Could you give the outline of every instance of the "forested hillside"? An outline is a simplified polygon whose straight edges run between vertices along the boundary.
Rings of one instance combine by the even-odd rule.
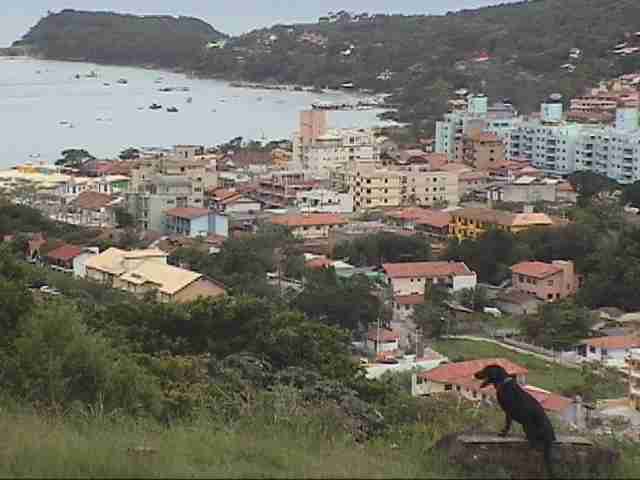
[[[67,9],[57,13],[52,13],[42,19],[19,41],[14,43],[16,47],[25,46],[33,47],[40,54],[48,58],[59,59],[85,60],[102,63],[141,65],[147,64],[164,67],[177,67],[186,66],[200,56],[207,43],[221,39],[224,35],[202,20],[188,17],[123,15],[109,12],[86,12]]]
[[[177,66],[205,75],[264,82],[293,83],[338,88],[347,82],[357,88],[393,93],[390,103],[398,107],[396,118],[429,129],[445,109],[447,96],[454,90],[462,87],[484,91],[491,97],[508,97],[522,111],[534,110],[543,97],[552,91],[572,95],[592,82],[640,68],[640,54],[616,55],[612,51],[619,42],[640,40],[635,34],[640,28],[640,3],[636,0],[534,0],[436,16],[370,15],[364,14],[353,16],[343,13],[315,24],[278,25],[232,38],[221,48],[204,48],[208,40],[222,38],[219,33],[197,20],[156,17],[137,17],[64,11],[43,19],[20,43],[33,45],[49,58],[84,58],[92,61]],[[580,49],[579,58],[570,58],[570,50]],[[561,68],[566,64],[572,64],[576,70]]]

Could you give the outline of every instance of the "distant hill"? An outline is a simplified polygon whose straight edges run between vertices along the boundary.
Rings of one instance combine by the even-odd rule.
[[[228,39],[200,20],[168,17],[139,17],[66,11],[45,18],[28,33],[20,43],[34,45],[48,58],[80,58],[101,62],[143,64],[147,63],[187,68],[203,75],[262,82],[293,83],[329,87],[353,84],[355,88],[392,93],[390,102],[399,108],[394,117],[428,130],[433,129],[433,121],[445,111],[447,98],[457,87],[483,91],[493,98],[507,97],[522,111],[532,111],[548,93],[559,92],[571,97],[595,81],[640,69],[640,54],[621,56],[612,52],[616,44],[635,39],[634,33],[640,29],[640,0],[531,0],[437,16],[376,15],[339,13],[313,24],[277,25]],[[226,44],[210,48],[202,48],[210,38],[227,40]],[[571,49],[579,49],[578,58],[570,58]]]
[[[43,18],[20,40],[14,43],[13,47],[29,47],[34,51],[47,58],[81,60],[104,63],[142,65],[146,64],[163,67],[188,67],[190,63],[197,61],[209,42],[214,42],[227,37],[200,19],[188,17],[126,15],[108,12],[91,12],[66,9]]]

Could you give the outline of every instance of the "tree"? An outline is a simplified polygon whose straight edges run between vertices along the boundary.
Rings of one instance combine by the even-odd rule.
[[[130,228],[135,227],[136,224],[134,216],[130,213],[123,207],[119,207],[114,210],[116,222],[119,228]]]
[[[118,157],[122,160],[131,160],[140,158],[140,152],[141,151],[136,148],[130,147],[121,152]]]
[[[613,190],[618,184],[604,175],[589,171],[578,171],[568,175],[568,180],[578,194],[578,202],[579,206],[586,206],[596,197],[603,193],[607,193]]]
[[[623,205],[629,205],[633,207],[640,208],[640,181],[625,186],[622,191],[621,198],[620,198]]]
[[[435,285],[425,285],[424,302],[416,306],[412,315],[412,320],[415,325],[422,330],[423,334],[432,338],[438,338],[443,335],[450,332],[452,319],[446,304],[451,298],[451,295],[446,287]]]
[[[486,288],[482,286],[478,286],[475,288],[471,288],[462,290],[458,295],[459,296],[459,300],[462,305],[475,311],[481,312],[488,304],[488,293]]]
[[[96,158],[87,151],[88,150],[82,149],[67,149],[61,152],[62,158],[58,159],[55,163],[56,165],[74,168],[79,168],[81,164],[88,160],[93,160]]]
[[[365,331],[368,325],[375,322],[382,307],[380,300],[374,293],[372,284],[365,276],[357,275],[348,279],[342,279],[337,276],[333,268],[326,268],[319,270],[306,272],[304,289],[293,301],[293,307],[305,313],[308,317],[330,325],[335,325],[353,332],[360,332]]]
[[[543,305],[537,315],[525,317],[524,328],[528,337],[548,348],[561,349],[567,349],[572,347],[580,340],[589,336],[591,327],[593,323],[593,318],[589,310],[570,301],[561,302]]]

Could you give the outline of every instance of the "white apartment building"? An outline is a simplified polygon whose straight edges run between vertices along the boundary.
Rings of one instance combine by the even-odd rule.
[[[508,104],[500,103],[488,107],[487,97],[483,95],[471,95],[466,99],[467,104],[466,108],[452,111],[444,115],[443,120],[436,122],[435,147],[435,152],[447,154],[452,162],[455,157],[455,144],[462,139],[463,135],[467,134],[470,130],[479,128],[483,131],[496,134],[505,144],[506,152],[509,148],[510,132],[520,121],[512,107]]]
[[[510,146],[509,157],[530,160],[535,167],[552,174],[569,174],[576,171],[587,170],[602,174],[623,184],[632,183],[640,179],[640,129],[638,121],[638,109],[621,107],[616,111],[616,123],[614,127],[608,126],[586,125],[562,121],[562,104],[551,105],[555,108],[550,111],[549,104],[543,104],[541,118],[524,121],[510,133]]]
[[[324,189],[314,189],[307,191],[302,191],[297,193],[296,205],[302,213],[352,213],[354,209],[353,198],[351,194],[347,193],[340,193],[332,190]]]
[[[303,144],[303,137],[296,133],[293,140],[293,151],[292,164],[321,178],[329,178],[331,172],[340,167],[344,167],[351,162],[378,162],[380,151],[372,129],[365,129],[354,128],[350,129],[331,129]]]
[[[190,207],[201,208],[205,205],[205,193],[210,189],[217,187],[217,177],[215,157],[204,155],[202,147],[186,146],[177,146],[171,155],[148,158],[140,161],[131,169],[131,178],[126,196],[128,210],[136,219],[141,228],[162,231],[164,227],[164,211],[170,209],[181,207]]]

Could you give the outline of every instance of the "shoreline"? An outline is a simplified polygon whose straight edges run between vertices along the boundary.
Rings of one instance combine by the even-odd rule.
[[[387,93],[376,93],[368,92],[357,89],[333,89],[319,90],[314,87],[302,85],[265,82],[254,82],[214,75],[204,75],[199,72],[180,67],[169,67],[150,64],[143,65],[137,64],[127,64],[104,62],[78,58],[48,58],[32,53],[17,55],[3,55],[3,49],[0,49],[0,60],[35,60],[56,62],[79,63],[100,66],[106,66],[132,68],[184,75],[188,78],[207,80],[216,80],[228,83],[229,87],[256,90],[280,91],[293,93],[297,92],[312,93],[319,95],[330,95],[336,93],[346,94],[356,99],[371,98],[381,99],[381,103],[372,108],[385,111],[376,115],[379,120],[389,121],[391,119],[382,117],[384,113],[397,112],[397,107],[385,104],[385,99],[391,94]],[[328,110],[348,111],[353,108],[339,109],[329,108]]]

